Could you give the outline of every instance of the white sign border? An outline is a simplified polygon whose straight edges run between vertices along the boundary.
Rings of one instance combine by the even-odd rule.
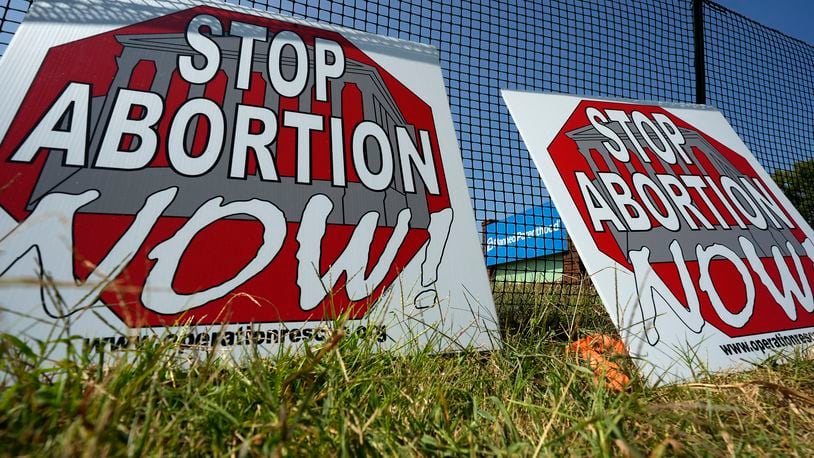
[[[729,357],[722,356],[718,345],[735,341],[711,326],[705,326],[701,336],[692,333],[673,315],[659,316],[660,320],[667,319],[670,324],[659,326],[678,330],[671,340],[663,335],[657,346],[651,346],[643,336],[644,324],[635,318],[637,293],[632,272],[600,251],[586,227],[548,151],[549,146],[578,106],[583,100],[658,106],[694,126],[725,125],[716,135],[716,140],[746,159],[800,226],[807,236],[814,241],[814,232],[756,159],[721,113],[713,107],[701,105],[668,103],[614,98],[591,97],[557,93],[502,90],[502,95],[550,195],[562,218],[580,257],[583,261],[602,301],[640,371],[651,385],[689,380],[708,373],[749,368],[772,354],[757,352]],[[777,333],[749,336],[749,340],[774,337]],[[797,333],[814,331],[814,326],[787,331]]]
[[[41,0],[34,3],[0,61],[0,79],[6,88],[0,112],[0,140],[4,137],[40,67],[50,48],[194,7],[207,6],[338,32],[350,41],[430,106],[433,113],[451,206],[455,214],[445,256],[439,267],[436,287],[441,303],[429,309],[417,309],[410,304],[418,285],[406,283],[404,279],[420,279],[424,248],[408,264],[360,323],[374,319],[387,323],[390,332],[401,336],[381,347],[401,349],[432,344],[439,352],[469,348],[487,350],[500,348],[501,343],[496,313],[464,174],[462,161],[436,48],[421,44],[212,0],[179,0],[167,1],[145,0],[79,0],[73,1]],[[92,312],[73,320],[71,331],[90,338],[110,335],[112,330],[107,322],[116,323],[120,320],[99,302]],[[37,316],[10,319],[5,313],[0,318],[4,331],[48,336],[54,325]],[[7,234],[18,223],[3,211],[0,215],[0,236]],[[167,327],[167,332],[203,332],[208,326]],[[267,323],[270,328],[296,327],[303,323]],[[461,264],[470,271],[469,275],[461,275]],[[83,14],[98,15],[94,20],[88,20]],[[239,325],[228,325],[225,329],[236,329]],[[411,65],[404,65],[404,59],[411,59]],[[36,261],[21,259],[20,264]]]

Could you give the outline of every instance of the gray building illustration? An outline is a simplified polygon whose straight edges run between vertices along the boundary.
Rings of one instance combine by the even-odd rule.
[[[164,216],[190,217],[203,202],[217,196],[224,196],[225,203],[259,198],[271,202],[282,210],[290,222],[300,221],[305,204],[316,193],[327,195],[335,205],[327,223],[355,225],[366,212],[376,211],[380,214],[379,225],[394,227],[399,211],[407,207],[411,210],[411,228],[426,228],[429,222],[425,187],[420,177],[413,170],[416,193],[405,193],[398,160],[396,126],[409,126],[376,68],[348,58],[343,76],[329,81],[331,97],[331,116],[341,117],[343,108],[340,94],[349,85],[355,85],[361,93],[363,101],[363,119],[374,121],[385,129],[394,150],[394,177],[389,188],[381,192],[371,191],[358,182],[348,182],[346,187],[333,187],[330,181],[314,181],[310,184],[297,184],[292,177],[281,177],[279,182],[261,181],[258,175],[248,175],[245,180],[228,178],[236,108],[242,100],[243,91],[235,88],[240,38],[231,36],[212,37],[222,50],[221,68],[229,79],[223,98],[222,108],[226,116],[225,150],[212,170],[199,177],[183,177],[168,167],[154,167],[129,171],[82,168],[62,165],[60,155],[50,155],[28,203],[29,210],[46,194],[56,192],[75,194],[96,188],[102,194],[99,198],[79,211],[85,213],[112,214],[136,214],[149,195],[171,186],[179,187],[178,195]],[[118,71],[106,95],[93,98],[91,104],[91,126],[88,164],[93,164],[104,134],[105,124],[113,108],[115,94],[119,88],[127,88],[135,67],[145,61],[154,63],[156,71],[149,90],[163,96],[168,93],[179,56],[197,54],[186,42],[184,34],[118,35],[117,39],[124,48],[117,60]],[[310,112],[314,79],[314,48],[308,45],[310,71],[306,90],[300,95],[298,111]],[[261,73],[265,81],[269,81],[267,68],[268,42],[256,42],[251,71]],[[275,111],[279,115],[279,96],[269,86],[266,92],[264,106]],[[367,151],[369,168],[375,172],[381,167],[379,151]],[[284,55],[281,64],[283,74],[294,71],[295,57]],[[192,84],[186,98],[203,97],[207,86]],[[415,145],[419,144],[413,129],[407,127]],[[276,157],[278,145],[276,141],[270,148]],[[195,135],[188,135],[188,151]]]
[[[739,244],[731,242],[741,235],[752,241],[759,256],[771,257],[771,246],[782,246],[785,251],[785,241],[791,242],[798,255],[805,255],[805,251],[801,244],[788,229],[777,229],[771,223],[765,231],[749,225],[744,229],[736,225],[727,230],[708,230],[701,225],[695,231],[683,222],[677,233],[658,225],[647,231],[618,231],[613,224],[607,224],[608,229],[624,253],[646,247],[650,249],[650,262],[673,262],[673,256],[669,249],[670,240],[679,240],[685,261],[697,261],[696,248],[698,244],[706,247],[716,243],[726,245],[741,257],[745,257]],[[590,125],[565,133],[577,143],[579,152],[585,159],[594,173],[592,182],[607,203],[614,200],[595,173],[606,171],[620,173],[624,169],[626,174],[637,173],[635,167],[629,162],[621,164],[615,159],[604,145],[608,139]],[[702,176],[728,176],[738,182],[743,175],[717,150],[695,130],[679,128],[686,142],[683,146],[683,150],[699,170]],[[656,155],[651,155],[652,162],[660,162],[663,173],[675,176],[684,175],[695,175],[682,160],[678,161],[679,174],[668,164]],[[618,123],[610,123],[605,126],[613,129],[624,142],[629,151],[636,150]],[[657,174],[652,163],[640,161],[648,176],[653,177]],[[699,159],[697,151],[704,154],[714,170],[708,170]],[[646,144],[642,134],[636,129],[632,129],[640,144]],[[600,166],[592,155],[593,149],[607,166]],[[620,220],[625,221],[619,209],[614,206],[613,211]],[[704,208],[704,202],[696,202],[698,208]],[[673,206],[674,211],[680,211],[668,201],[664,204]],[[653,180],[660,187],[660,182]]]

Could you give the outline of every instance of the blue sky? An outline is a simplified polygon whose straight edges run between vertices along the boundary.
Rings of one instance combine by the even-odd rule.
[[[810,44],[814,44],[814,1],[810,0],[715,0],[720,4],[773,28],[780,30],[786,34],[805,41]]]

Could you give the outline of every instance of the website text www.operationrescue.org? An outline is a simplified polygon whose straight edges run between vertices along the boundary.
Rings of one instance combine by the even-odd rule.
[[[161,341],[176,342],[183,346],[202,348],[229,347],[274,344],[314,342],[319,343],[328,340],[336,330],[328,326],[264,329],[258,326],[240,326],[235,330],[213,330],[197,331],[189,330],[177,333],[169,332],[163,335],[153,334],[142,334],[129,336],[121,334],[97,337],[90,337],[83,339],[86,348],[92,350],[119,350],[138,346],[142,344],[156,343]],[[356,326],[348,331],[362,336],[368,333],[380,343],[386,341],[388,336],[386,325],[373,325],[371,326]]]
[[[804,345],[809,345],[814,343],[814,331],[785,335],[777,334],[773,337],[752,339],[753,340],[736,341],[731,343],[719,345],[722,352],[728,356],[740,354],[757,352],[766,353],[767,350],[774,350],[789,346]]]

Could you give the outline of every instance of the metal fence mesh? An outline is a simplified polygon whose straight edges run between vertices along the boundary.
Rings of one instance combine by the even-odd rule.
[[[707,4],[704,10],[705,38],[705,76],[707,102],[721,110],[736,131],[810,224],[814,222],[814,46],[787,36],[715,4]]]
[[[577,0],[533,2],[503,1],[473,1],[455,2],[377,0],[239,1],[229,2],[434,45],[440,50],[441,63],[462,153],[472,202],[478,224],[501,220],[534,207],[549,207],[546,191],[498,92],[506,88],[673,102],[694,102],[706,96],[707,103],[719,107],[751,149],[776,178],[810,222],[814,217],[814,191],[810,183],[814,176],[814,112],[812,108],[814,48],[710,2],[702,3],[705,94],[697,94],[693,5],[692,0],[633,1]],[[484,235],[484,247],[498,301],[512,302],[531,293],[567,303],[583,292],[584,280],[576,255],[569,251],[534,260],[498,253]],[[29,6],[31,0],[0,0],[0,56],[5,50]],[[498,238],[511,236],[505,223],[488,227]],[[536,239],[539,246],[552,245],[545,237],[566,237],[559,231]]]
[[[30,5],[30,0],[0,0],[0,56],[4,53],[13,35],[16,31],[23,19]]]

